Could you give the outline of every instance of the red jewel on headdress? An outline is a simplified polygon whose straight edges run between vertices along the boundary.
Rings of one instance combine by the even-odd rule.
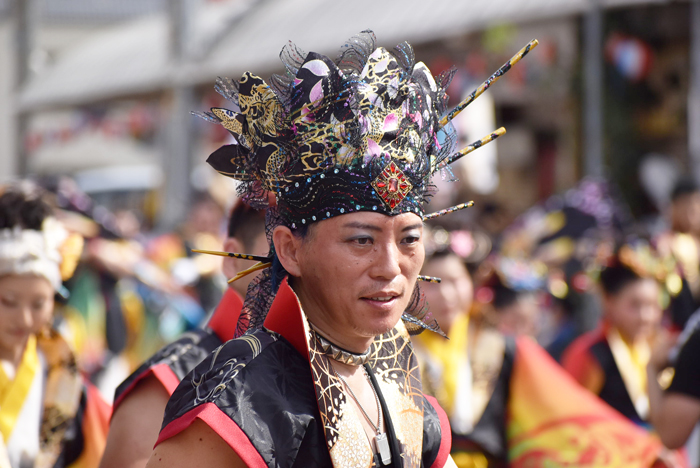
[[[380,198],[393,210],[406,196],[412,188],[412,184],[407,179],[405,175],[393,160],[391,161],[374,180],[372,184]]]

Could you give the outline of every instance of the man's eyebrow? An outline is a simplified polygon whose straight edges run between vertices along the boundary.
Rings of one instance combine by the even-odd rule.
[[[421,223],[417,223],[404,227],[401,232],[405,232],[413,229],[417,229],[422,227],[424,225]]]
[[[344,228],[350,228],[363,229],[372,231],[377,232],[381,232],[382,228],[376,225],[364,223],[356,222],[350,222],[343,225]],[[421,223],[417,223],[406,226],[402,229],[402,233],[414,229],[422,228],[423,224]]]
[[[357,222],[348,222],[350,223],[346,223],[342,226],[345,228],[349,228],[364,229],[377,232],[381,232],[382,230],[379,226],[375,225]]]

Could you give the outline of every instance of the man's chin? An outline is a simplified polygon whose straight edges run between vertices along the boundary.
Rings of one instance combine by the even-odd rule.
[[[369,321],[362,326],[366,329],[366,336],[377,336],[382,335],[386,333],[395,328],[401,318],[401,314],[396,315],[392,314],[384,317],[378,318],[375,320]]]

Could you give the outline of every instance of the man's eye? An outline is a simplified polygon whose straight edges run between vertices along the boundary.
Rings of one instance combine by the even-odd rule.
[[[3,298],[0,300],[0,304],[1,302],[3,306],[8,307],[16,307],[17,305],[18,304],[14,301],[7,299]]]
[[[372,241],[372,239],[371,238],[363,237],[362,238],[358,238],[354,239],[354,242],[359,245],[370,245]]]
[[[420,237],[418,236],[409,236],[404,239],[404,243],[409,244],[414,244],[420,241]]]

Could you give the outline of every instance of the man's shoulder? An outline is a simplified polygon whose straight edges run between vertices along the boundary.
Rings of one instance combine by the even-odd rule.
[[[227,441],[232,448],[251,444],[266,462],[282,454],[298,454],[302,443],[324,448],[310,451],[306,456],[327,454],[314,386],[309,362],[287,341],[276,333],[262,329],[229,341],[218,348],[192,371],[179,385],[167,404],[159,441],[168,439],[186,428],[196,419],[200,419]]]
[[[196,329],[185,333],[178,339],[166,345],[149,358],[118,386],[115,392],[115,409],[135,387],[141,381],[150,376],[155,377],[170,395],[183,378],[222,343],[216,334],[208,330]]]
[[[292,345],[277,333],[262,329],[229,341],[218,347],[183,379],[171,399],[167,413],[173,418],[197,405],[214,402],[217,406],[227,407],[242,399],[254,399],[261,402],[282,398],[286,395],[300,397],[305,394],[314,393],[308,361],[297,352]]]

